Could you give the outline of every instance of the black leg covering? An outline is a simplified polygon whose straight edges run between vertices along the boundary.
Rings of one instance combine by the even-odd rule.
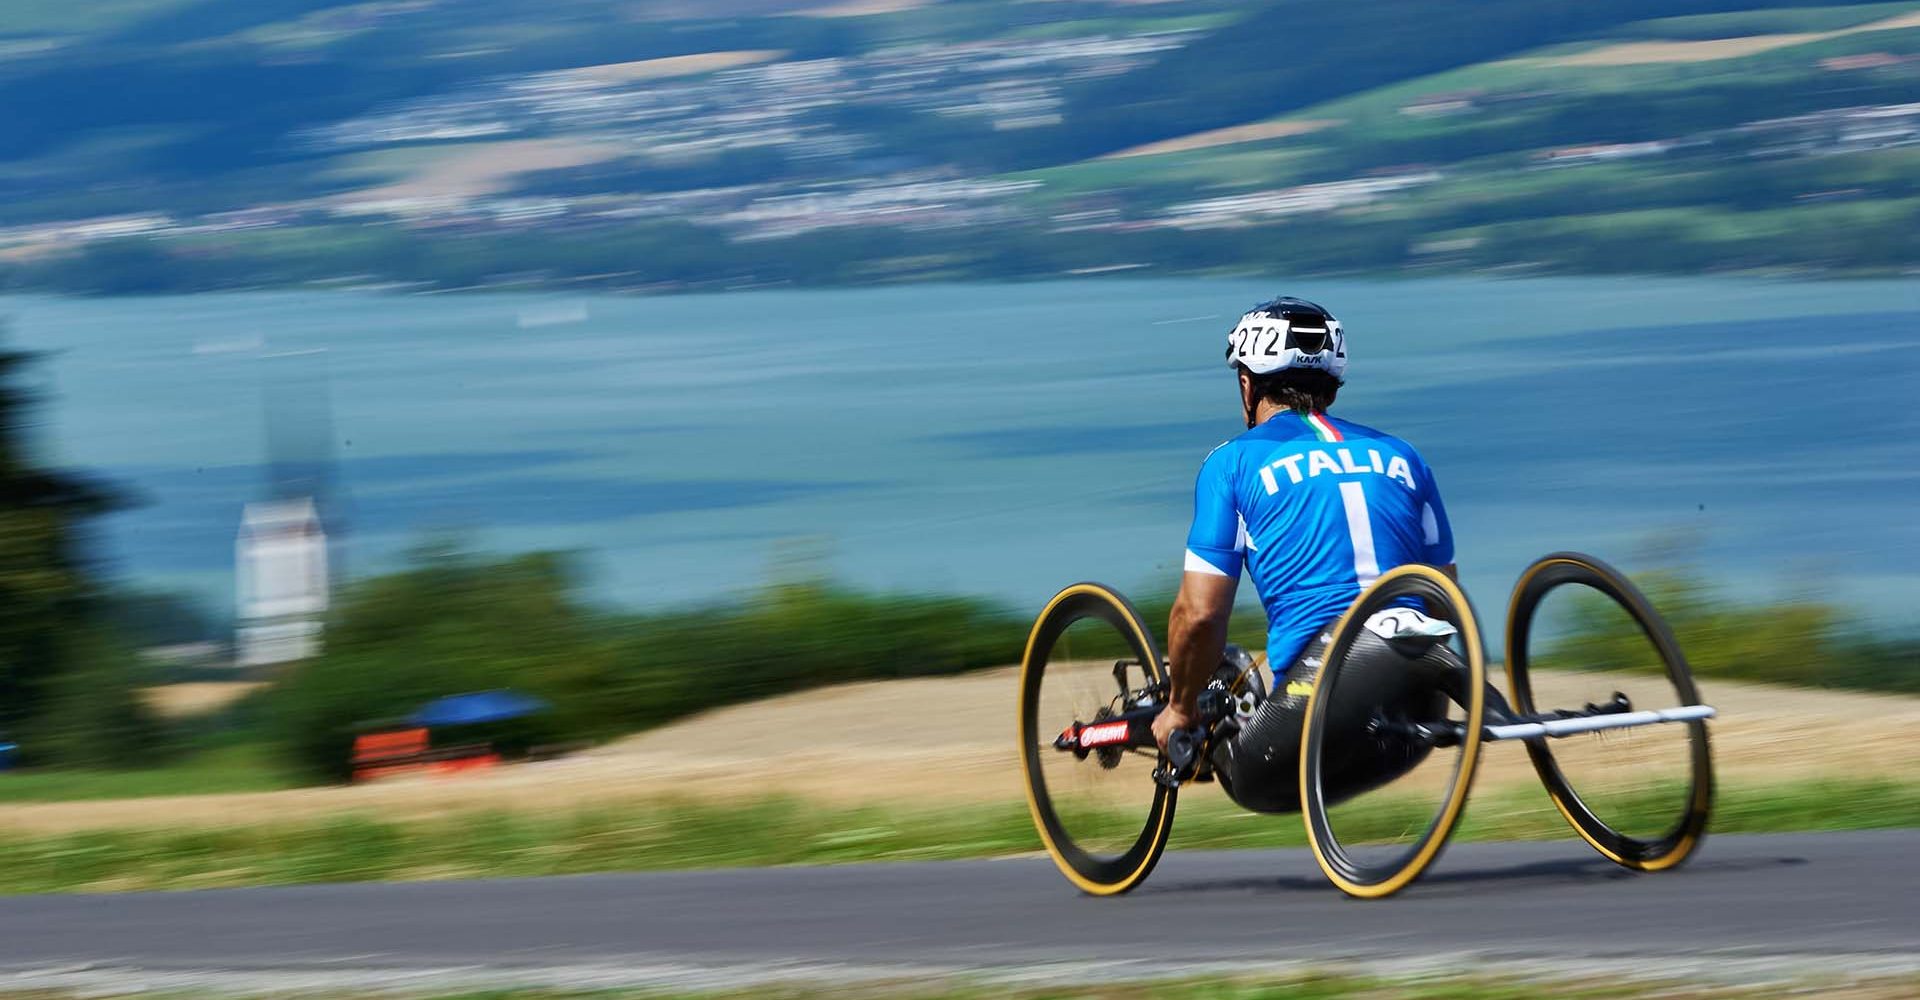
[[[1457,659],[1446,646],[1435,645],[1413,655],[1364,630],[1353,644],[1340,670],[1329,721],[1335,752],[1327,754],[1323,782],[1330,799],[1346,798],[1395,779],[1416,767],[1429,751],[1398,738],[1369,736],[1365,723],[1381,712],[1425,719],[1440,718],[1447,702],[1439,687]],[[1224,790],[1241,807],[1260,812],[1291,812],[1299,810],[1299,754],[1309,699],[1303,694],[1288,694],[1288,688],[1305,692],[1322,668],[1325,637],[1312,643],[1280,681],[1280,686],[1236,736],[1214,749],[1213,763]]]

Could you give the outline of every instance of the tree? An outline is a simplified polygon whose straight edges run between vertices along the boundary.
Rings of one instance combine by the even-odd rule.
[[[98,587],[84,553],[84,524],[116,506],[119,498],[99,483],[40,465],[28,439],[29,413],[38,399],[23,375],[36,356],[25,352],[0,349],[0,724],[9,736],[21,736],[27,758],[101,762],[133,759],[152,748],[158,731],[133,697],[133,659],[100,627]]]
[[[182,591],[123,586],[115,588],[103,598],[103,613],[114,633],[141,648],[209,642],[230,633],[232,623],[219,620],[193,593]]]

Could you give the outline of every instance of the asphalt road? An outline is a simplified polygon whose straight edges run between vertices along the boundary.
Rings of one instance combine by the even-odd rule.
[[[1136,893],[1112,900],[1080,896],[1042,858],[777,869],[748,869],[438,883],[337,885],[165,893],[0,898],[0,976],[15,984],[133,977],[146,986],[194,974],[388,976],[453,969],[549,982],[589,970],[627,970],[613,980],[677,979],[754,970],[1008,970],[1070,967],[1115,969],[1462,955],[1557,962],[1803,956],[1911,959],[1920,954],[1920,829],[1871,832],[1710,838],[1690,864],[1675,873],[1637,875],[1618,870],[1577,842],[1454,845],[1422,882],[1389,901],[1350,901],[1327,885],[1305,851],[1175,852]]]

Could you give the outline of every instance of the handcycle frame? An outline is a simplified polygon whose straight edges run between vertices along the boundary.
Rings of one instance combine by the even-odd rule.
[[[1401,566],[1379,578],[1332,627],[1305,697],[1286,706],[1300,730],[1298,795],[1312,853],[1331,882],[1350,895],[1375,899],[1402,890],[1431,865],[1458,823],[1484,744],[1521,741],[1553,804],[1583,840],[1610,860],[1631,870],[1654,871],[1675,867],[1691,855],[1704,834],[1713,784],[1706,722],[1717,713],[1700,699],[1673,633],[1642,594],[1614,568],[1579,553],[1554,553],[1528,567],[1515,587],[1508,615],[1506,671],[1511,700],[1489,683],[1474,610],[1456,583],[1431,566]],[[1201,696],[1199,725],[1172,733],[1162,752],[1150,728],[1169,695],[1168,665],[1136,610],[1116,592],[1099,584],[1078,584],[1061,591],[1036,620],[1021,670],[1022,756],[1034,820],[1047,851],[1069,880],[1092,895],[1128,892],[1150,873],[1166,844],[1179,788],[1189,782],[1213,779],[1210,748],[1235,734],[1242,713],[1229,711],[1217,683]],[[1674,708],[1639,709],[1621,692],[1577,708],[1535,708],[1528,654],[1535,612],[1548,591],[1571,584],[1597,591],[1621,606],[1650,641],[1680,703]],[[1566,736],[1655,725],[1681,725],[1687,729],[1690,792],[1674,826],[1655,837],[1630,835],[1610,827],[1577,793],[1553,756],[1552,743]],[[1341,760],[1350,740],[1371,737],[1371,744],[1410,748],[1414,764],[1437,748],[1459,748],[1443,802],[1425,832],[1389,864],[1376,863],[1352,854],[1327,817],[1330,805],[1406,774],[1405,766],[1357,772]],[[1152,806],[1138,840],[1121,854],[1104,858],[1086,850],[1062,821],[1038,762],[1042,754],[1066,753],[1111,770],[1129,753],[1154,759]],[[1110,623],[1134,653],[1111,666],[1116,696],[1088,719],[1075,718],[1059,732],[1038,730],[1039,692],[1055,643],[1072,623],[1092,618]],[[1396,646],[1409,660],[1389,660],[1386,674],[1364,666],[1349,680],[1347,660],[1365,628],[1391,643],[1410,636],[1386,633],[1369,618],[1410,598],[1419,600],[1452,627],[1462,648],[1450,656],[1429,656]],[[1261,812],[1292,812],[1285,797],[1252,804],[1239,796],[1249,778],[1240,774],[1228,791],[1235,801]],[[1423,664],[1418,682],[1390,663],[1415,662]],[[1465,712],[1459,722],[1437,707],[1449,702]]]
[[[1618,692],[1605,704],[1589,703],[1581,708],[1529,713],[1516,713],[1491,682],[1485,686],[1486,720],[1481,727],[1483,741],[1554,738],[1663,723],[1686,722],[1715,718],[1716,708],[1704,705],[1637,711],[1625,695]],[[1077,720],[1055,738],[1054,748],[1084,757],[1100,750],[1159,750],[1150,725],[1166,704],[1168,684],[1156,683],[1139,690],[1128,689],[1116,700],[1134,706],[1109,718],[1088,724]],[[1166,759],[1153,775],[1157,783],[1176,788],[1193,779],[1204,761],[1204,749],[1220,735],[1226,720],[1215,720],[1171,735]],[[1435,748],[1455,746],[1465,738],[1465,724],[1450,721],[1420,722],[1379,717],[1372,724],[1382,730],[1393,729]],[[1136,661],[1118,660],[1112,669],[1117,683],[1125,689],[1127,669],[1142,666]],[[1464,684],[1465,670],[1459,670],[1454,678]]]

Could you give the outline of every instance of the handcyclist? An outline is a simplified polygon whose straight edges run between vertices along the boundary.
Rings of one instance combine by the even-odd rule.
[[[1249,795],[1257,784],[1282,795],[1290,783],[1276,780],[1292,765],[1302,706],[1330,626],[1377,576],[1405,563],[1427,563],[1453,574],[1453,543],[1447,515],[1429,467],[1409,444],[1385,433],[1329,415],[1347,368],[1346,334],[1324,307],[1299,299],[1281,296],[1244,314],[1228,335],[1227,361],[1237,374],[1246,432],[1215,448],[1200,468],[1181,584],[1169,623],[1170,699],[1152,726],[1163,751],[1171,734],[1203,723],[1197,703],[1202,690],[1222,676],[1228,623],[1243,566],[1254,583],[1270,622],[1267,646],[1275,693],[1241,722],[1238,738],[1216,749],[1211,764]],[[1445,633],[1447,626],[1410,614],[1410,628]],[[1355,655],[1384,655],[1385,643],[1355,648]]]

